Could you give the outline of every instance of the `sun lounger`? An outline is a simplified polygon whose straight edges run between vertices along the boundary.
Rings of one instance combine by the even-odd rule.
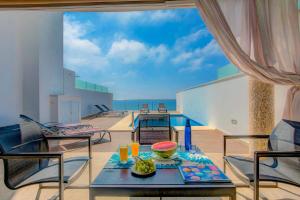
[[[103,109],[107,112],[121,116],[123,116],[129,111],[115,111],[106,106],[106,105],[103,104],[101,105]]]
[[[107,107],[102,108],[100,105],[94,105],[99,111],[100,112],[107,116],[116,117],[121,117],[125,115],[125,112],[124,111],[120,112],[114,111],[111,110]]]
[[[97,133],[99,133],[99,138],[94,140],[93,139],[93,143],[101,143],[106,135],[109,137],[109,142],[111,142],[111,136],[109,131],[98,128],[93,127],[92,125],[86,124],[62,124],[58,123],[55,125],[49,125],[49,123],[44,124],[37,121],[25,115],[20,114],[20,118],[26,121],[32,122],[36,124],[44,130],[46,130],[46,134],[57,135],[84,135],[93,135]]]

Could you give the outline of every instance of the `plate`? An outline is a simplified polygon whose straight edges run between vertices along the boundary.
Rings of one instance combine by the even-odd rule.
[[[152,153],[153,160],[154,159],[158,161],[169,161],[174,160],[178,158],[178,154],[176,153],[174,153],[171,157],[167,158],[163,158],[159,156],[154,153]]]
[[[149,173],[144,174],[146,173],[142,173],[140,172],[135,170],[133,165],[131,168],[131,172],[133,176],[140,177],[144,177],[144,178],[153,176],[154,174],[155,176],[156,171],[156,167],[154,167],[154,171]]]

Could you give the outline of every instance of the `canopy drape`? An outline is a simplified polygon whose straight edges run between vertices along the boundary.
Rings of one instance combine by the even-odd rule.
[[[186,7],[190,7],[194,6],[194,0],[16,0],[2,1],[0,0],[0,10],[12,10],[16,9],[27,10],[46,10],[69,11],[124,11],[139,10],[160,9],[175,8]]]
[[[284,118],[300,121],[300,36],[299,13],[297,6],[297,0],[196,0],[197,7],[203,20],[230,61],[247,74],[260,80],[271,83],[284,84],[293,86],[289,91],[285,107]]]

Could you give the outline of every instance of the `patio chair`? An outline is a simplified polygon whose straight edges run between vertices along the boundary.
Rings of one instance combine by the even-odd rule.
[[[50,188],[59,188],[59,193],[54,197],[58,196],[60,200],[63,200],[64,195],[63,194],[65,189],[82,174],[85,168],[89,165],[89,184],[91,180],[91,160],[92,156],[90,136],[46,136],[42,133],[42,129],[37,125],[31,122],[23,122],[23,123],[5,127],[0,127],[0,159],[2,159],[4,164],[4,184],[10,189],[15,190],[29,185],[38,184],[39,188],[36,199],[38,199],[40,194],[41,189]],[[64,154],[61,152],[49,152],[49,141],[54,140],[71,140],[87,140],[89,145],[88,148],[88,156],[75,157],[64,159]],[[58,187],[51,185],[42,185],[45,183],[59,183]],[[80,188],[88,188],[88,185]]]
[[[158,110],[159,113],[167,113],[167,108],[166,108],[164,103],[159,103]]]
[[[139,122],[138,125],[132,133],[132,141],[137,142],[141,144],[153,144],[157,142],[174,140],[174,141],[178,142],[178,132],[175,128],[170,125],[170,115],[168,114],[139,114],[138,118]]]
[[[249,186],[254,188],[254,200],[259,200],[259,181],[276,182],[276,188],[278,181],[300,187],[300,122],[286,120],[282,120],[274,129],[271,135],[224,135],[224,171],[227,164],[239,178]],[[245,138],[254,139],[268,139],[268,151],[258,151],[254,152],[254,159],[240,156],[226,156],[226,141],[229,139],[247,139]],[[260,158],[266,158],[261,161]]]
[[[148,104],[142,104],[142,108],[140,109],[140,113],[149,113],[150,112]]]
[[[82,135],[90,135],[92,136],[99,132],[99,138],[93,140],[93,143],[101,143],[104,139],[107,134],[108,138],[108,141],[111,142],[111,135],[109,131],[98,128],[93,127],[92,125],[86,124],[68,124],[52,123],[48,123],[44,124],[37,121],[25,115],[21,114],[19,117],[25,121],[32,122],[36,124],[41,128],[45,130],[48,135],[63,135],[67,136]]]

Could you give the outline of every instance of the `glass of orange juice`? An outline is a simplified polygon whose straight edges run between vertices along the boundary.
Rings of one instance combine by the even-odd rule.
[[[120,161],[121,163],[126,164],[128,161],[128,146],[126,145],[120,145],[119,149]]]
[[[135,157],[139,155],[139,143],[132,143],[131,146],[131,152],[133,157]]]

